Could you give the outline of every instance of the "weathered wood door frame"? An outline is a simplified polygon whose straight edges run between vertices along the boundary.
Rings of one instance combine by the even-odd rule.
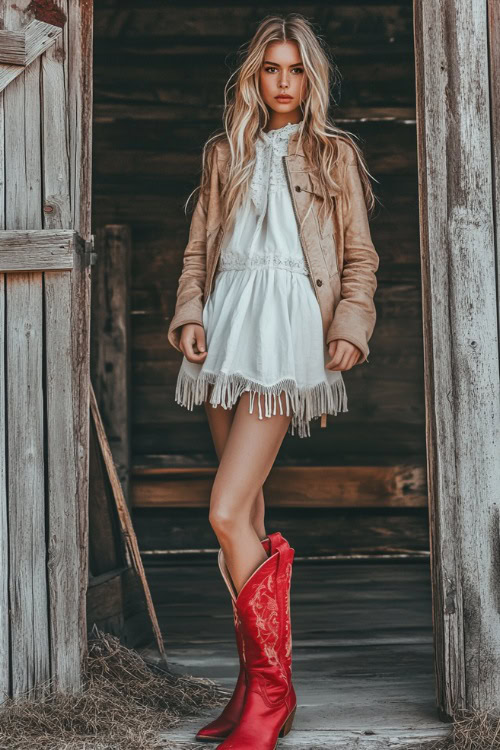
[[[10,392],[0,394],[0,557],[3,563],[0,584],[0,697],[39,687],[50,678],[55,689],[71,692],[81,689],[81,665],[87,649],[86,596],[88,573],[88,490],[90,275],[88,260],[91,242],[92,0],[0,0],[0,181],[2,197],[0,201],[0,284],[4,285],[2,333],[10,331],[11,352],[22,386],[12,398]],[[44,357],[41,346],[42,333],[49,353]],[[1,378],[9,362],[0,362]],[[31,409],[12,408],[25,402]]]
[[[498,0],[445,0],[414,0],[419,180],[427,446],[435,666],[438,711],[444,719],[462,707],[496,711],[500,708],[500,417],[498,337],[498,238],[499,136],[500,12]]]

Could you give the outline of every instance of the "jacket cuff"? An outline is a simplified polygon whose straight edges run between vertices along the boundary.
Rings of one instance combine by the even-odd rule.
[[[370,352],[369,348],[367,344],[362,342],[354,337],[349,333],[344,333],[340,331],[335,331],[328,334],[326,342],[327,346],[329,345],[331,341],[340,339],[348,341],[358,347],[362,353],[362,357],[358,361],[356,364],[358,365],[365,362],[369,362],[368,355]]]
[[[170,344],[177,350],[182,353],[179,345],[181,332],[182,327],[187,324],[197,324],[203,326],[203,321],[198,318],[193,318],[179,319],[175,316],[171,322],[168,330],[167,337]]]

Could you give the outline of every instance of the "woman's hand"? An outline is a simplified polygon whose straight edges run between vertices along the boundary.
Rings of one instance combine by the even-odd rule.
[[[203,326],[199,324],[194,323],[192,324],[183,324],[179,342],[179,346],[188,361],[195,363],[202,364],[208,353],[206,350],[205,333]]]
[[[338,339],[330,342],[328,346],[329,354],[331,358],[325,365],[326,368],[333,371],[340,370],[342,371],[351,369],[358,361],[362,356],[361,350],[356,346],[350,342],[342,339]]]

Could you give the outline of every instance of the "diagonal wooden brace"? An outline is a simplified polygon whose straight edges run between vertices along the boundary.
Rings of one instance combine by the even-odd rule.
[[[24,69],[40,55],[53,45],[62,32],[62,28],[39,20],[33,20],[21,31],[0,30],[0,91],[4,90],[9,84],[13,80],[24,71]]]

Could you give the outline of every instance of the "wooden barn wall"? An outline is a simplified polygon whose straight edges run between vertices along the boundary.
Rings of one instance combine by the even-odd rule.
[[[171,466],[198,465],[215,457],[203,407],[190,412],[174,403],[175,380],[182,356],[167,344],[166,332],[173,309],[190,217],[184,215],[182,204],[199,179],[201,145],[220,126],[224,87],[240,45],[250,37],[259,19],[271,12],[299,12],[319,23],[343,76],[334,117],[337,123],[360,137],[381,203],[371,224],[373,240],[380,257],[376,303],[379,318],[371,344],[370,362],[345,373],[350,412],[329,418],[327,430],[314,423],[310,440],[287,435],[277,461],[290,464],[383,465],[408,463],[425,468],[425,429],[417,181],[412,1],[272,4],[183,2],[179,7],[163,0],[144,0],[139,6],[130,0],[95,0],[93,218],[94,230],[107,223],[130,224],[132,235],[131,345],[132,349],[132,462],[143,465],[153,453]]]

